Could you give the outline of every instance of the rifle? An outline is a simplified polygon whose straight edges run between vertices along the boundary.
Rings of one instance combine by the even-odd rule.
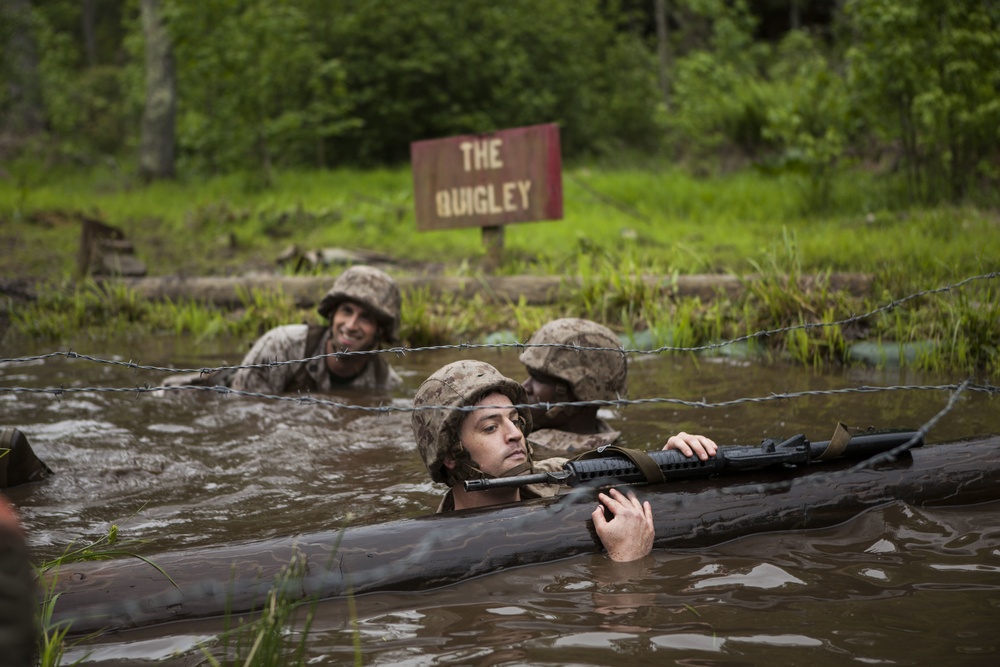
[[[766,437],[759,446],[738,446],[720,447],[714,455],[703,461],[695,457],[688,458],[677,450],[644,452],[607,445],[565,462],[560,470],[508,477],[468,480],[464,482],[465,491],[478,491],[504,487],[517,487],[529,484],[598,485],[658,483],[698,477],[706,477],[728,472],[746,471],[781,465],[800,466],[836,458],[868,458],[906,445],[906,450],[924,445],[919,431],[901,430],[868,431],[851,436],[842,424],[838,424],[834,437],[828,441],[810,442],[802,433],[781,441]]]

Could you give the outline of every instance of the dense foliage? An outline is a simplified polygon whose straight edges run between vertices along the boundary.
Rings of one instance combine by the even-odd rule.
[[[913,192],[959,198],[979,179],[995,183],[1000,175],[997,148],[1000,137],[1000,8],[990,2],[956,2],[940,3],[933,0],[913,0],[903,3],[886,0],[867,0],[848,4],[848,17],[856,33],[848,54],[850,88],[870,112],[865,119],[882,140],[899,142]]]
[[[0,76],[0,149],[6,157],[41,154],[84,161],[132,156],[139,146],[140,116],[151,92],[144,87],[144,36],[138,8],[153,5],[167,28],[176,65],[178,175],[254,170],[269,183],[274,168],[405,163],[413,140],[548,122],[560,123],[565,157],[645,155],[685,162],[700,172],[749,163],[768,171],[804,173],[810,201],[817,209],[831,204],[831,174],[847,164],[865,164],[904,174],[905,200],[971,199],[994,204],[1000,173],[1000,5],[982,0],[844,0],[666,0],[665,33],[656,31],[656,0],[441,0],[422,2],[335,0],[9,0],[2,9]]]

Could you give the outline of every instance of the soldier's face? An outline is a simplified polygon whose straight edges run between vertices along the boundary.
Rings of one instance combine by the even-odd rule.
[[[482,408],[470,412],[465,415],[459,429],[459,440],[483,472],[498,476],[527,461],[527,450],[523,431],[523,422],[517,410],[507,396],[499,393],[492,393],[475,405]],[[446,459],[445,464],[449,467],[454,467],[454,459]]]
[[[556,378],[529,369],[529,377],[522,383],[527,395],[527,403],[551,403],[575,400],[566,383]],[[559,426],[547,418],[547,409],[543,406],[531,407],[532,420],[535,428],[541,428]]]
[[[334,348],[339,351],[361,351],[373,349],[378,332],[378,324],[371,312],[362,305],[352,301],[343,301],[337,308],[333,315],[331,328],[333,335]]]

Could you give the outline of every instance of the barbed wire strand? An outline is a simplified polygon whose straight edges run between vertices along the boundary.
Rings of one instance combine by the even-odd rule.
[[[663,346],[651,349],[586,346],[571,344],[512,342],[478,343],[463,343],[416,347],[399,346],[374,350],[328,353],[292,360],[276,360],[253,364],[226,365],[213,367],[187,368],[167,367],[141,364],[137,362],[102,358],[71,351],[57,351],[39,355],[14,358],[0,358],[0,365],[28,363],[59,357],[124,367],[134,371],[139,370],[177,374],[196,374],[206,375],[221,370],[264,369],[305,363],[330,357],[338,358],[390,354],[402,357],[412,353],[450,350],[511,349],[522,350],[533,347],[574,349],[581,351],[611,351],[627,355],[656,355],[668,352],[705,352],[718,350],[739,343],[797,331],[849,325],[895,309],[917,298],[955,290],[973,282],[994,279],[1000,276],[1000,271],[968,277],[955,283],[914,293],[888,303],[862,314],[831,322],[811,322],[755,332],[724,341],[698,346]]]
[[[313,394],[279,395],[237,390],[222,386],[179,386],[89,387],[0,387],[0,394],[50,394],[56,397],[65,395],[99,393],[140,395],[177,392],[205,392],[217,394],[223,397],[234,396],[327,407],[331,409],[365,412],[380,414],[445,410],[463,412],[471,412],[486,408],[475,406],[432,405],[415,406],[409,403],[368,406],[340,402],[321,398]],[[967,381],[960,384],[924,385],[899,385],[881,386],[865,385],[832,389],[772,393],[765,396],[747,397],[718,401],[697,400],[663,397],[627,399],[525,403],[517,403],[512,406],[520,409],[543,408],[547,411],[559,407],[582,407],[593,406],[611,408],[624,408],[628,406],[665,404],[696,408],[711,408],[728,407],[752,403],[763,403],[807,397],[906,391],[953,391],[962,386],[969,391],[993,395],[1000,394],[1000,387],[987,382],[978,384]]]

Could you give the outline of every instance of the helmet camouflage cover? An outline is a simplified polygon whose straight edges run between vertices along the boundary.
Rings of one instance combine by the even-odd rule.
[[[391,344],[397,343],[401,316],[401,297],[398,285],[387,273],[373,267],[359,265],[350,267],[339,276],[332,287],[321,301],[317,309],[321,316],[329,320],[340,304],[347,300],[359,303],[371,311],[380,325],[385,341]]]
[[[563,318],[549,322],[536,331],[526,344],[531,345],[566,345],[587,348],[615,348],[602,350],[585,349],[577,350],[566,347],[527,347],[518,357],[527,369],[562,380],[568,384],[577,400],[583,401],[600,400],[614,400],[624,396],[627,388],[627,365],[625,356],[622,347],[620,340],[610,329],[592,321],[575,318]]]
[[[444,366],[425,380],[416,392],[411,424],[418,449],[433,480],[451,485],[456,479],[444,466],[444,459],[449,454],[455,455],[462,450],[458,438],[459,428],[464,417],[468,412],[455,409],[474,405],[487,395],[497,392],[505,395],[516,405],[526,403],[526,395],[522,386],[515,381],[502,375],[499,371],[488,363],[472,360],[462,360]],[[524,423],[523,430],[526,438],[531,429],[531,417],[528,408],[517,408]],[[441,409],[420,409],[428,406],[442,406]],[[530,445],[528,451],[529,463],[531,458]]]

